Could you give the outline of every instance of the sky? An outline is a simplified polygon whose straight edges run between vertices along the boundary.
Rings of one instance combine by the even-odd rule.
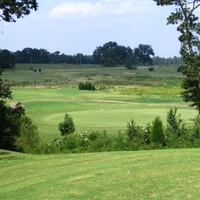
[[[52,53],[56,51],[69,55],[74,55],[78,53],[81,53],[85,55],[92,55],[94,50],[99,46],[102,46],[106,43],[111,41],[124,46],[134,48],[138,47],[139,44],[146,44],[151,45],[156,56],[167,57],[180,56],[179,54],[180,44],[178,40],[179,33],[177,31],[175,25],[167,25],[167,18],[174,9],[172,6],[157,6],[153,0],[37,0],[39,6],[37,11],[32,11],[31,14],[21,19],[18,19],[16,23],[8,23],[1,21],[0,24],[0,49],[6,49],[13,51],[22,50],[27,47],[41,49],[45,49]]]

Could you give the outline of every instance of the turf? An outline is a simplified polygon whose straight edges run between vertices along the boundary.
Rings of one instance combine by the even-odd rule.
[[[21,154],[0,150],[0,172],[1,176],[0,189],[0,199],[8,200],[11,199],[19,200],[24,199],[32,200],[47,199],[81,199],[85,200],[92,199],[110,199],[131,199],[193,199],[195,200],[200,198],[200,170],[199,166],[200,160],[200,149],[185,149],[181,150],[170,150],[150,151],[128,152],[114,152],[100,153],[78,154],[37,156]]]
[[[105,130],[111,134],[116,134],[120,131],[125,131],[127,123],[134,119],[136,123],[144,126],[147,121],[151,121],[159,114],[165,125],[167,112],[171,107],[177,107],[180,114],[187,124],[191,124],[190,119],[196,117],[196,111],[190,108],[178,97],[171,96],[169,98],[157,96],[146,96],[127,94],[120,94],[118,90],[109,89],[101,91],[81,91],[74,87],[66,87],[62,88],[13,88],[14,101],[21,101],[25,107],[27,115],[29,115],[37,126],[40,132],[40,136],[45,140],[50,141],[60,136],[58,129],[58,124],[64,120],[65,112],[72,116],[77,131],[101,131]]]

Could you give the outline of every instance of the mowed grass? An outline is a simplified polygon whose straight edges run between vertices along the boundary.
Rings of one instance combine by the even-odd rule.
[[[96,153],[35,156],[22,154],[0,150],[0,174],[1,178],[0,187],[0,199],[7,200],[13,199],[16,200],[42,200],[58,199],[83,200],[108,200],[113,199],[120,200],[124,199],[128,200],[137,199],[139,200],[144,199],[193,199],[195,200],[200,199],[200,169],[199,165],[200,161],[200,149],[183,149],[181,150],[170,150],[127,152],[118,152]]]
[[[144,126],[147,121],[153,121],[156,116],[160,116],[164,124],[166,123],[166,116],[170,108],[177,107],[182,117],[188,125],[192,124],[191,119],[196,116],[196,111],[190,108],[178,97],[170,97],[168,98],[156,96],[148,96],[134,95],[134,89],[132,90],[133,95],[129,94],[119,94],[119,92],[111,89],[100,91],[81,91],[76,87],[67,87],[63,88],[14,88],[13,91],[14,101],[21,101],[25,107],[27,115],[29,115],[37,126],[39,130],[41,138],[47,141],[51,141],[61,136],[58,129],[58,124],[64,120],[65,113],[67,113],[73,118],[75,125],[77,131],[106,131],[110,134],[116,134],[120,131],[122,132],[126,130],[127,123],[133,119],[138,124]],[[130,88],[128,90],[130,93]]]

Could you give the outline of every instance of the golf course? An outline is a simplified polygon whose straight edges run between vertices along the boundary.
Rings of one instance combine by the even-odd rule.
[[[197,111],[182,100],[180,95],[182,78],[182,74],[177,72],[177,66],[161,67],[155,67],[154,72],[149,72],[148,67],[141,67],[136,70],[127,70],[122,67],[104,68],[106,67],[83,65],[79,66],[63,65],[33,65],[17,65],[15,71],[9,70],[3,72],[2,79],[11,87],[13,99],[8,101],[11,106],[20,101],[27,113],[37,127],[42,141],[49,142],[62,137],[58,129],[58,125],[64,118],[66,112],[73,118],[76,129],[75,134],[98,131],[100,133],[104,131],[111,136],[116,136],[119,132],[124,133],[127,128],[127,123],[133,120],[142,127],[148,122],[152,122],[158,115],[166,126],[166,118],[168,110],[176,107],[178,112],[184,120],[185,125],[189,127],[193,126],[192,119],[196,117]],[[200,152],[198,148],[186,149],[176,149],[154,150],[100,152],[89,153],[36,155],[0,150],[0,171],[1,181],[0,198],[5,200],[14,199],[71,199],[128,199],[200,199],[199,171]],[[87,81],[94,83],[96,91],[78,90],[78,83]],[[32,68],[41,69],[40,73],[34,78]]]
[[[76,67],[72,65],[28,65],[18,65],[14,71],[5,71],[1,77],[9,84],[11,84],[13,99],[10,103],[21,102],[26,110],[26,114],[31,117],[33,121],[37,126],[42,138],[49,141],[60,136],[58,128],[58,124],[63,120],[65,113],[69,113],[73,118],[77,131],[101,131],[106,130],[111,134],[115,134],[120,131],[124,131],[128,122],[133,119],[139,124],[143,125],[147,122],[152,120],[159,115],[163,121],[166,121],[167,111],[171,108],[177,107],[182,117],[188,125],[192,123],[191,119],[197,115],[196,109],[191,108],[184,102],[180,96],[181,88],[181,73],[176,72],[177,67],[157,67],[154,72],[149,72],[147,67],[142,67],[137,70],[129,71],[122,67],[105,68],[105,67],[87,65]],[[82,81],[88,81],[92,82],[96,85],[97,91],[78,90],[78,84]],[[33,72],[29,69],[34,67],[37,69],[42,69],[37,78],[32,77]],[[97,89],[103,87],[103,89]]]

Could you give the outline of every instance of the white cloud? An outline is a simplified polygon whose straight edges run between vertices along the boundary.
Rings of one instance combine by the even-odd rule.
[[[124,1],[118,0],[109,0],[89,1],[80,1],[80,0],[76,2],[70,1],[71,2],[62,3],[51,10],[50,15],[53,17],[66,17],[73,16],[88,17],[98,15],[113,14],[118,15],[122,15],[131,12],[137,12],[143,10],[148,10],[152,8],[153,2],[149,3],[149,0],[142,0],[144,1],[138,0],[122,0]]]
[[[75,2],[63,3],[55,7],[50,13],[51,16],[56,17],[63,17],[71,15],[75,15],[84,16],[94,15],[99,13],[101,9],[101,5],[98,3],[87,2],[83,2],[79,1],[81,2]]]

